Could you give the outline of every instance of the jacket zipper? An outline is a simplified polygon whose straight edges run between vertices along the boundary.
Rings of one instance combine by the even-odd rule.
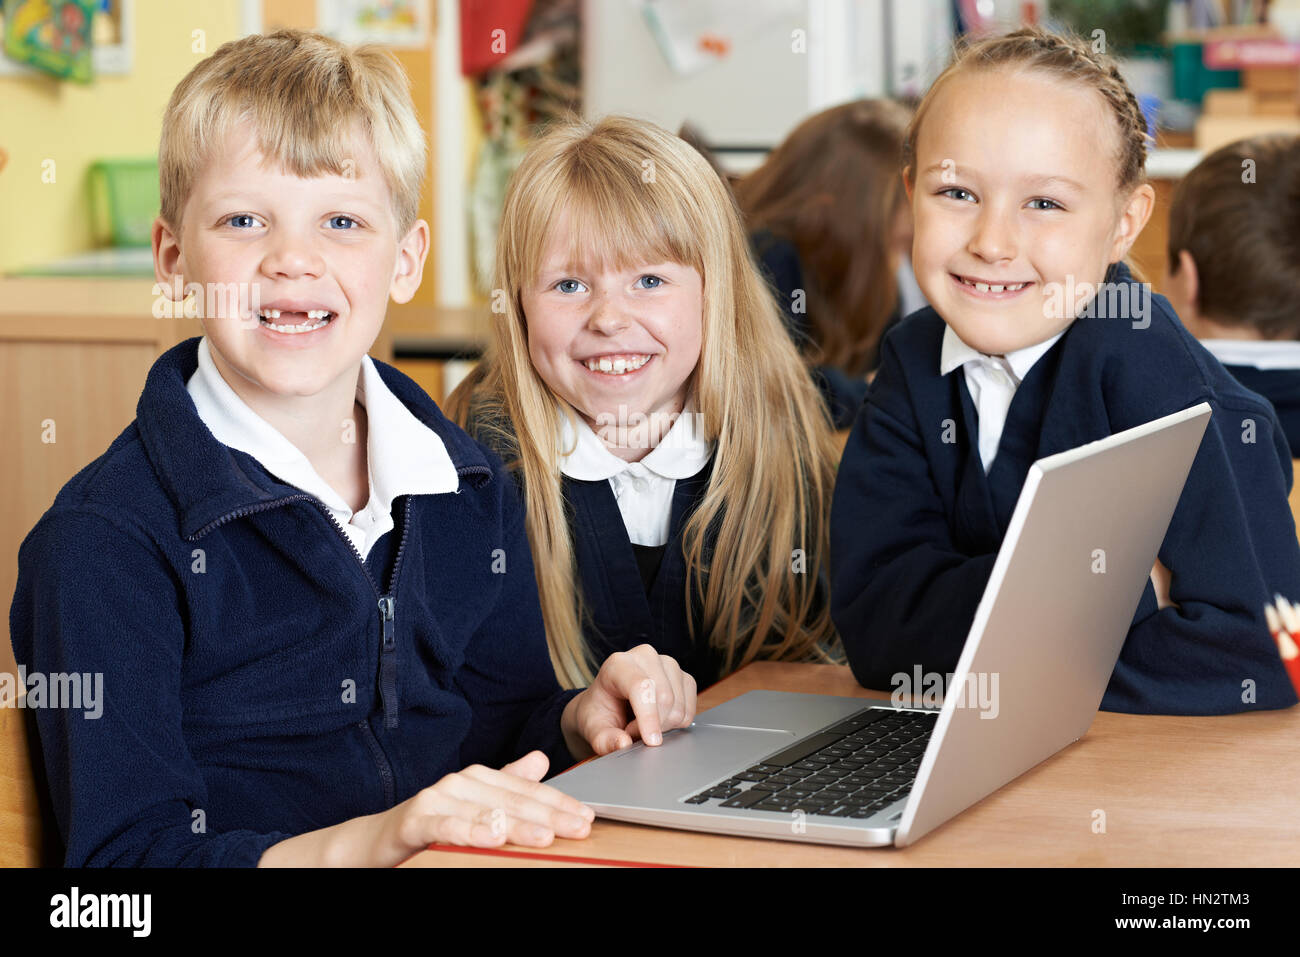
[[[301,493],[250,506],[242,507],[217,518],[190,535],[186,536],[186,540],[192,542],[197,540],[215,528],[229,521],[271,509],[291,502],[303,500],[312,500],[311,496],[305,493]]]
[[[397,707],[396,668],[396,646],[394,632],[395,602],[391,596],[380,597],[378,604],[381,624],[380,681],[380,694],[383,707],[385,728],[395,728],[398,724]]]
[[[379,675],[380,694],[384,717],[384,727],[390,729],[398,727],[398,711],[395,606],[395,590],[408,532],[410,513],[410,496],[405,497],[401,534],[387,594],[381,594],[373,579],[365,569],[362,557],[337,520],[326,506],[318,500],[309,496],[345,540],[375,593],[381,628]]]
[[[411,496],[405,496],[401,534],[393,565],[388,594],[381,594],[372,577],[366,570],[361,554],[327,506],[313,496],[302,493],[238,509],[214,520],[188,538],[193,541],[225,522],[296,501],[306,501],[316,506],[331,523],[348,546],[375,594],[381,624],[380,671],[380,692],[385,728],[396,728],[398,724],[398,711],[395,609],[395,591],[410,524]],[[367,718],[358,723],[378,768],[387,806],[392,806],[395,801],[395,781],[392,766]],[[477,465],[456,470],[461,478],[476,474],[491,475],[491,470]]]
[[[368,719],[363,719],[357,724],[359,729],[376,765],[380,775],[386,807],[392,807],[395,803],[395,786],[393,770],[373,730],[370,726]]]
[[[303,493],[235,510],[214,520],[189,538],[195,540],[225,522],[293,502],[306,501],[316,506],[335,528],[346,543],[375,594],[381,623],[380,690],[386,728],[398,727],[396,677],[395,591],[401,560],[408,534],[410,513],[410,496],[405,499],[401,534],[391,576],[389,594],[383,596],[364,565],[364,559],[329,508],[313,496]],[[395,783],[393,769],[367,719],[358,722],[378,769],[387,804],[391,806],[395,799]]]

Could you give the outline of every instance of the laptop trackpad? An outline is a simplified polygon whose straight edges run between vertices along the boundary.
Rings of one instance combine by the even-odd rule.
[[[697,725],[690,728],[671,731],[665,734],[662,746],[650,748],[639,742],[629,748],[586,763],[548,781],[550,785],[585,802],[599,805],[650,806],[692,794],[736,771],[742,770],[792,743],[796,735],[783,731]]]

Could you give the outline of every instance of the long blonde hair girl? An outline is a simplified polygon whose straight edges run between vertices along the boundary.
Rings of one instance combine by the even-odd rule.
[[[702,594],[702,622],[689,622],[692,641],[706,640],[721,653],[727,672],[759,658],[824,659],[835,635],[821,581],[837,450],[826,410],[753,263],[732,195],[703,158],[677,137],[647,122],[611,115],[594,124],[574,118],[552,128],[531,147],[508,186],[497,249],[493,333],[486,357],[446,403],[450,416],[499,453],[521,483],[527,512],[527,527],[553,664],[561,684],[572,688],[590,683],[595,668],[582,633],[584,610],[563,494],[558,442],[560,415],[577,416],[542,380],[530,360],[521,289],[535,280],[553,226],[563,213],[568,217],[569,262],[599,270],[668,261],[693,267],[703,278],[702,344],[693,384],[704,440],[716,440],[711,476],[701,501],[685,524],[682,537],[688,593]]]

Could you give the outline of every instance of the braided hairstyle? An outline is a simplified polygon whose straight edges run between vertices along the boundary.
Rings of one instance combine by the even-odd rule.
[[[903,163],[910,179],[915,179],[915,150],[920,126],[940,86],[960,70],[998,67],[1039,71],[1067,80],[1078,81],[1097,91],[1105,100],[1116,120],[1118,137],[1117,167],[1119,192],[1126,193],[1144,181],[1148,140],[1146,122],[1136,98],[1111,57],[1095,50],[1087,41],[1072,33],[1056,34],[1037,27],[1026,27],[1004,35],[990,36],[959,44],[950,63],[926,92],[907,130],[904,144]]]

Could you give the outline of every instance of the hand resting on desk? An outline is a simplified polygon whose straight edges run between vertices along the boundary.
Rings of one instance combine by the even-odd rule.
[[[258,866],[393,866],[435,842],[488,848],[508,843],[537,847],[549,846],[556,836],[580,840],[589,834],[594,812],[570,796],[541,783],[550,763],[541,751],[532,751],[498,771],[477,764],[448,775],[389,810],[289,838],[267,849]],[[689,726],[696,712],[696,682],[670,657],[660,655],[648,644],[608,657],[590,686],[571,700],[560,717],[567,748],[577,760],[630,746],[639,735],[651,746],[661,744],[663,730]]]

